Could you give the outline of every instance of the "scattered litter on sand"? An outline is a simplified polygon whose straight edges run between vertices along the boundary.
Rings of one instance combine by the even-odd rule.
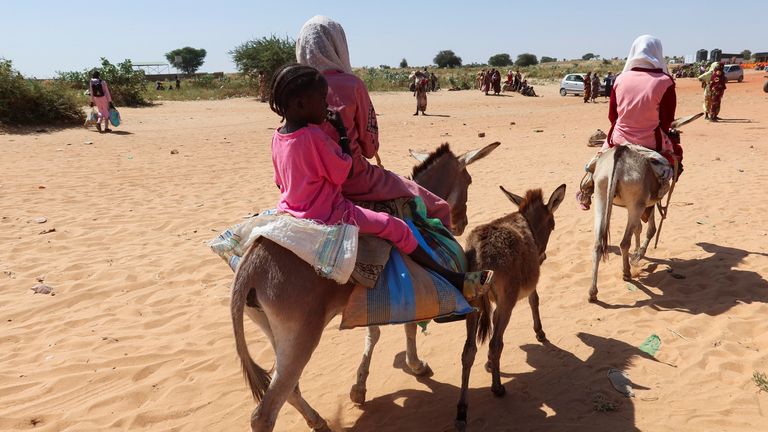
[[[623,394],[627,397],[633,397],[635,396],[631,386],[631,381],[626,371],[610,368],[607,375],[614,389]]]
[[[652,356],[656,354],[660,348],[661,344],[661,339],[655,334],[651,334],[639,347],[640,350]]]
[[[170,152],[171,155],[179,154],[179,151],[176,149],[172,149]]]
[[[479,132],[478,135],[478,137],[483,138],[481,137],[485,137],[485,133],[483,132]]]
[[[40,232],[39,231],[39,235],[42,235],[55,232],[57,230],[54,228],[48,228],[50,229],[46,229]]]
[[[46,294],[55,295],[53,292],[53,288],[43,283],[39,283],[34,286],[30,289],[36,294]]]

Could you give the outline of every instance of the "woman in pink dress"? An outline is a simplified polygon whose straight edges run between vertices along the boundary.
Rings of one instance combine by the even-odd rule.
[[[339,113],[347,130],[352,160],[352,169],[348,179],[344,183],[342,189],[344,196],[353,201],[384,201],[398,198],[419,196],[424,201],[429,216],[440,219],[447,228],[451,228],[451,208],[446,202],[415,183],[369,162],[378,152],[379,144],[376,114],[365,84],[359,78],[352,74],[346,37],[342,25],[324,16],[315,16],[305,23],[298,36],[296,46],[297,61],[301,64],[314,67],[322,73],[328,84],[328,96],[327,101],[329,108]],[[338,139],[338,133],[330,124],[326,123],[320,126],[333,140]]]
[[[669,159],[675,158],[678,162],[682,163],[683,151],[676,134],[670,132],[676,109],[676,99],[675,82],[669,74],[663,55],[661,41],[651,35],[644,35],[637,38],[632,45],[622,73],[617,77],[610,97],[609,116],[611,127],[606,141],[599,152],[586,166],[587,173],[577,194],[577,200],[584,211],[589,209],[594,188],[592,176],[598,156],[609,148],[620,145],[633,144],[652,149]],[[678,173],[683,172],[681,163]]]
[[[99,114],[96,126],[100,133],[102,132],[101,123],[103,120],[104,124],[104,128],[103,132],[112,132],[109,128],[109,111],[112,106],[112,98],[106,81],[100,79],[100,74],[98,71],[94,71],[89,84],[90,100],[90,106],[93,107],[93,106],[97,107]]]

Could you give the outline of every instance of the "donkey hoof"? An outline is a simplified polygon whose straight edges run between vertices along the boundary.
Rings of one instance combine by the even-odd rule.
[[[623,277],[623,281],[627,281],[628,282],[632,280],[631,274],[623,274],[622,279]]]
[[[541,331],[536,334],[536,338],[538,342],[545,343],[549,342],[548,341],[545,332]]]
[[[496,385],[494,383],[491,388],[492,391],[495,397],[502,397],[506,395],[506,390],[504,386],[500,384]]]
[[[597,303],[598,299],[597,294],[590,294],[588,300],[591,303]]]
[[[466,429],[466,425],[467,425],[465,420],[456,420],[455,423],[455,427],[456,431],[460,432],[464,432]]]
[[[358,405],[363,405],[365,401],[366,395],[366,388],[355,383],[350,390],[350,398],[352,402]]]
[[[421,377],[430,377],[434,374],[431,368],[427,362],[421,362],[417,367],[411,367],[411,371],[413,375]]]
[[[490,361],[489,361],[485,363],[484,367],[487,373],[492,373],[492,366]]]

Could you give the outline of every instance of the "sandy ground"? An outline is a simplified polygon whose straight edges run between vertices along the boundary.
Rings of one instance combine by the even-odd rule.
[[[759,431],[768,419],[768,394],[759,392],[752,378],[753,370],[768,372],[768,232],[766,124],[768,120],[768,95],[762,92],[762,73],[751,73],[744,83],[728,85],[721,116],[732,120],[716,124],[699,121],[685,128],[686,173],[677,187],[658,250],[651,249],[637,284],[622,282],[617,248],[600,270],[601,304],[588,304],[593,214],[579,211],[573,198],[584,164],[595,151],[584,144],[595,128],[608,129],[606,102],[586,106],[576,97],[559,97],[556,84],[537,88],[543,98],[485,97],[476,91],[430,93],[428,117],[411,117],[416,102],[410,93],[373,94],[380,122],[384,166],[406,175],[414,162],[407,157],[407,148],[433,148],[445,140],[461,153],[499,139],[501,148],[469,169],[474,179],[469,196],[470,228],[515,210],[497,189],[500,184],[518,193],[540,186],[547,197],[558,184],[568,183],[567,199],[558,212],[539,289],[543,324],[552,345],[536,343],[528,304],[519,304],[505,337],[502,372],[508,395],[500,400],[491,396],[489,375],[482,368],[488,347],[480,347],[470,385],[470,431]],[[235,353],[228,310],[229,269],[204,243],[247,213],[274,205],[278,194],[271,180],[270,136],[279,119],[264,104],[240,98],[227,101],[167,102],[152,108],[122,110],[124,124],[111,136],[81,129],[0,137],[0,430],[78,431],[115,430],[190,431],[245,431],[254,403],[241,376]],[[338,332],[338,317],[330,324],[302,379],[303,396],[339,431],[451,431],[459,391],[464,323],[432,324],[418,339],[420,354],[434,368],[434,377],[417,379],[404,372],[404,339],[401,327],[386,327],[372,363],[367,404],[358,408],[347,399],[362,349],[365,329]],[[678,115],[700,112],[701,90],[693,79],[678,80]],[[612,389],[606,376],[608,368],[626,369],[636,386],[636,397],[628,400]],[[253,323],[246,321],[252,354],[263,367],[273,364],[271,348]],[[275,430],[292,431],[307,428],[299,415],[286,404]],[[653,333],[663,341],[655,360],[636,348]],[[592,401],[598,393],[619,405],[615,412],[595,412]],[[612,228],[614,246],[620,237],[626,212],[616,209]],[[54,288],[54,296],[32,293],[38,277]]]

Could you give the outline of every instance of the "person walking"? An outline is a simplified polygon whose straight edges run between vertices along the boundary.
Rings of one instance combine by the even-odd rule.
[[[606,98],[610,98],[612,90],[614,79],[614,78],[611,72],[608,72],[604,80],[605,89],[604,93],[604,97]]]
[[[96,125],[98,132],[112,132],[109,128],[110,108],[114,107],[110,91],[106,81],[100,79],[100,71],[94,71],[89,84],[90,96],[90,106],[97,108],[99,114]],[[101,123],[104,122],[104,128],[102,131]]]

